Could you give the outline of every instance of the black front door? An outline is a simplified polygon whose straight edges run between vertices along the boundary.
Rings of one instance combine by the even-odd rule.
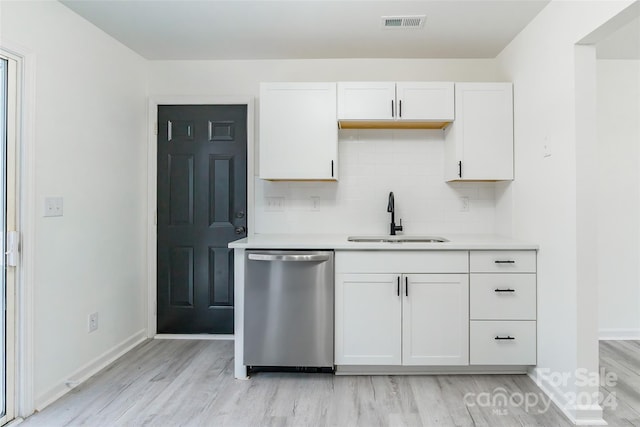
[[[247,154],[247,105],[166,105],[158,107],[157,260],[157,332],[181,334],[198,333],[233,334],[233,251],[226,247],[229,242],[246,236],[247,216],[246,172]]]

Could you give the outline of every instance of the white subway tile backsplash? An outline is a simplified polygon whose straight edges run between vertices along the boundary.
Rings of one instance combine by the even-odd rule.
[[[386,211],[388,192],[394,191],[396,204],[396,223],[402,217],[406,234],[489,233],[495,232],[495,183],[445,183],[444,178],[444,140],[442,130],[341,130],[339,137],[339,182],[269,182],[255,178],[256,233],[309,233],[386,234],[390,218]],[[273,212],[266,209],[266,197],[284,197],[286,201],[283,211]],[[461,197],[469,198],[469,212],[460,212]],[[311,197],[317,197],[317,209],[313,209]]]

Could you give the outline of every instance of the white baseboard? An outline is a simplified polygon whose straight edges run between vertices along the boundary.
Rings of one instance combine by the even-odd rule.
[[[146,328],[137,332],[114,347],[91,361],[70,375],[67,381],[63,380],[58,384],[36,398],[36,410],[40,411],[91,377],[142,342],[146,340]]]
[[[234,335],[230,334],[157,334],[152,338],[157,339],[164,339],[187,340],[234,340]]]
[[[640,329],[636,328],[629,329],[599,329],[599,340],[640,340]]]
[[[551,400],[557,408],[561,410],[563,414],[567,417],[569,421],[576,425],[607,425],[603,418],[603,409],[598,404],[594,405],[576,405],[575,402],[570,402],[567,398],[567,394],[550,381],[538,368],[534,368],[528,375],[537,385]]]

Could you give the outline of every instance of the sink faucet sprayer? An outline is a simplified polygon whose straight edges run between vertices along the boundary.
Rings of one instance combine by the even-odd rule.
[[[394,193],[390,191],[389,195],[387,211],[391,213],[390,235],[396,235],[396,231],[403,231],[402,222],[400,218],[400,225],[396,226],[395,221],[395,208]]]

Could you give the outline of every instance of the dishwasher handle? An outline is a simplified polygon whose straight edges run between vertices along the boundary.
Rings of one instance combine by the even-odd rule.
[[[248,255],[248,260],[261,261],[275,261],[298,262],[310,262],[327,261],[330,259],[330,255],[326,254],[283,254],[279,255],[265,254],[257,254],[253,253]]]

